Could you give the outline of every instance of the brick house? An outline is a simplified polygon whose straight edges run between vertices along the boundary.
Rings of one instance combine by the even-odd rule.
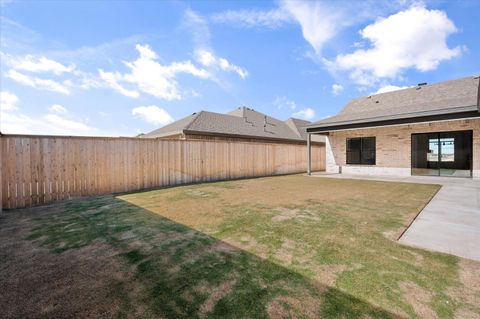
[[[478,75],[429,85],[423,83],[411,88],[353,99],[335,116],[314,123],[306,128],[309,135],[322,135],[326,137],[326,172],[357,174],[406,176],[415,175],[471,177],[480,178],[480,83]]]

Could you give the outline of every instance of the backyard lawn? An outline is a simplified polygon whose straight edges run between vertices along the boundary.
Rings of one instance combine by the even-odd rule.
[[[395,240],[440,187],[429,185],[320,178],[293,175],[176,187],[117,196],[112,195],[72,201],[46,206],[5,212],[0,219],[0,317],[61,317],[236,318],[480,318],[480,263],[398,244]]]

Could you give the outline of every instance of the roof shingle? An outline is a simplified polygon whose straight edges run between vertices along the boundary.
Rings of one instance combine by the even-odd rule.
[[[222,135],[248,137],[270,139],[277,139],[297,141],[302,141],[306,140],[307,133],[303,127],[311,123],[310,122],[292,118],[284,122],[246,107],[240,107],[226,114],[203,111],[194,114],[146,134],[142,137],[163,137],[183,133],[195,134]]]
[[[447,81],[428,85],[423,85],[391,92],[372,95],[367,97],[362,97],[353,99],[336,115],[314,123],[308,127],[317,127],[328,126],[333,124],[337,125],[353,123],[358,123],[423,116],[480,110],[479,107],[479,77],[467,77],[459,79]]]

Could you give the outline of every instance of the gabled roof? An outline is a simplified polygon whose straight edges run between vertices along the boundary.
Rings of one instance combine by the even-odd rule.
[[[252,138],[275,139],[298,141],[306,140],[306,131],[302,128],[312,122],[295,119],[290,119],[284,122],[246,107],[240,107],[226,114],[203,111],[193,114],[163,127],[146,134],[142,137],[164,137],[183,133],[184,134],[211,135],[232,136]]]
[[[423,117],[476,111],[480,113],[479,102],[479,98],[480,82],[479,77],[466,77],[460,79],[437,83],[429,85],[419,85],[415,87],[353,99],[336,115],[314,123],[308,128],[318,128],[363,123],[367,124],[372,122],[411,118],[413,119]]]
[[[311,124],[311,122],[299,119],[293,118],[289,118],[285,123],[293,130],[304,139],[306,140],[307,138],[307,133],[305,129],[305,127]]]
[[[195,113],[172,123],[164,126],[160,128],[145,134],[141,137],[158,137],[169,136],[178,134],[182,134],[184,130],[188,128],[195,120],[199,116],[201,112],[199,113]]]

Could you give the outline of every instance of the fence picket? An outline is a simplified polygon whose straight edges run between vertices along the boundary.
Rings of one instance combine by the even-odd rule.
[[[0,145],[3,149],[0,160],[1,170],[1,199],[3,208],[16,208],[48,203],[54,201],[83,196],[87,196],[196,182],[305,172],[307,164],[307,156],[306,145],[292,144],[229,141],[225,140],[169,140],[133,138],[113,138],[13,135],[2,135]],[[325,170],[325,149],[323,144],[313,144],[312,149],[312,170]]]

